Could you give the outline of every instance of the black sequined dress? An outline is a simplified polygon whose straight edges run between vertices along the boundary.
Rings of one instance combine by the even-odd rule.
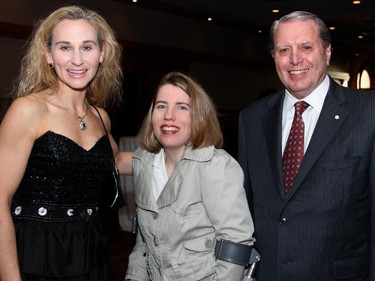
[[[15,224],[19,262],[23,281],[104,281],[115,280],[109,264],[106,241],[102,233],[101,227],[97,218],[99,194],[106,176],[110,174],[112,165],[112,152],[108,136],[104,135],[90,150],[86,150],[67,137],[49,131],[35,141],[23,179],[13,198],[12,207],[12,217]]]

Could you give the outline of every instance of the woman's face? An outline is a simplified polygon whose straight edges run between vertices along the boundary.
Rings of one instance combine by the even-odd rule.
[[[185,149],[185,145],[190,141],[192,128],[191,113],[191,99],[185,91],[178,87],[168,84],[161,87],[158,91],[152,115],[152,123],[154,134],[165,150],[174,150],[180,153]]]
[[[99,62],[102,61],[104,54],[104,50],[100,50],[97,33],[94,27],[85,20],[63,20],[56,25],[53,30],[51,50],[46,50],[47,61],[54,64],[54,68],[59,79],[60,88],[68,87],[74,90],[80,91],[85,90],[87,86],[94,78],[98,70]]]

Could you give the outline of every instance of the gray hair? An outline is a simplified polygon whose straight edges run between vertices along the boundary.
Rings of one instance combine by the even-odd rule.
[[[318,28],[323,47],[324,49],[328,48],[331,43],[331,39],[329,31],[324,21],[314,14],[309,12],[303,11],[294,11],[282,17],[278,20],[275,20],[272,25],[270,31],[270,38],[268,46],[268,50],[272,55],[274,51],[274,38],[275,32],[279,24],[283,22],[294,21],[294,20],[298,21],[302,21],[313,20]]]

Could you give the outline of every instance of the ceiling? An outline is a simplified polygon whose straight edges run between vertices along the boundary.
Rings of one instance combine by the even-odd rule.
[[[327,26],[335,26],[335,30],[331,32],[333,47],[338,46],[349,51],[356,51],[360,52],[375,53],[375,0],[362,0],[362,4],[354,5],[351,0],[138,0],[137,5],[143,7],[206,21],[208,17],[212,17],[212,24],[216,24],[249,32],[259,32],[260,29],[264,35],[268,36],[269,29],[272,22],[282,16],[292,11],[299,10],[303,10],[315,13],[326,22]],[[280,9],[280,14],[273,14],[271,9]],[[357,39],[358,35],[362,35],[364,39]]]

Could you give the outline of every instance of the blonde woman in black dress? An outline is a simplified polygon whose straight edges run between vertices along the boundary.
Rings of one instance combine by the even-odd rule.
[[[20,74],[15,91],[16,98],[4,118],[0,130],[0,279],[4,281],[51,281],[105,281],[114,279],[108,260],[105,240],[96,217],[98,209],[98,195],[101,191],[103,179],[111,172],[112,153],[117,151],[117,147],[111,135],[106,135],[100,117],[104,120],[107,131],[110,132],[110,121],[104,107],[118,100],[121,93],[122,73],[120,65],[121,49],[112,30],[103,18],[94,11],[75,6],[67,6],[56,10],[36,26],[21,66]]]

